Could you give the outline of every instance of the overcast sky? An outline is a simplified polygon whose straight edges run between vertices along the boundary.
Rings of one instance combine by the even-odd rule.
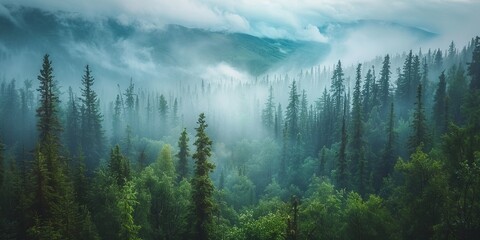
[[[280,38],[315,41],[328,43],[331,47],[329,55],[321,64],[332,64],[340,59],[348,64],[353,64],[387,54],[401,53],[410,50],[439,48],[446,49],[452,40],[459,48],[463,47],[475,36],[480,34],[480,0],[312,0],[0,0],[0,14],[15,21],[3,5],[36,7],[51,12],[61,12],[65,15],[71,14],[92,20],[113,18],[124,24],[133,24],[143,30],[160,29],[169,24],[176,24],[188,27],[219,31],[239,32],[261,37]],[[378,20],[421,29],[437,34],[435,38],[426,40],[418,37],[406,28],[393,27],[398,25],[384,25],[362,26],[349,30],[342,39],[335,38],[327,32],[321,32],[316,26],[330,26],[333,30],[336,22],[347,23],[359,20]]]
[[[88,18],[103,17],[114,17],[126,23],[135,22],[146,28],[157,28],[169,23],[214,30],[225,30],[233,32],[242,32],[260,36],[315,40],[324,42],[329,40],[313,26],[320,26],[328,22],[346,22],[364,19],[382,20],[395,22],[409,26],[422,28],[460,42],[465,42],[475,35],[479,34],[480,12],[480,1],[476,0],[354,0],[347,1],[329,0],[172,0],[36,0],[0,0],[3,3],[36,7],[51,11],[64,11],[77,13]],[[5,10],[0,8],[0,14],[8,14]]]

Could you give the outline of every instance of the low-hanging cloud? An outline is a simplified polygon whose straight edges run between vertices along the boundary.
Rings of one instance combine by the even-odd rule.
[[[343,22],[364,19],[372,19],[390,21],[426,29],[435,32],[453,37],[457,41],[465,41],[478,33],[477,24],[480,20],[480,1],[470,0],[394,0],[390,1],[376,0],[355,0],[349,1],[327,0],[237,0],[233,1],[217,0],[178,0],[174,1],[164,0],[108,0],[98,1],[94,0],[72,1],[44,0],[0,0],[5,4],[35,7],[51,11],[63,11],[79,13],[88,18],[100,16],[114,17],[125,23],[134,22],[148,29],[153,28],[160,28],[168,24],[176,24],[189,27],[237,32],[241,32],[263,37],[279,37],[292,39],[324,42],[328,41],[328,37],[313,27],[336,21]],[[0,14],[9,16],[4,7],[0,7]]]

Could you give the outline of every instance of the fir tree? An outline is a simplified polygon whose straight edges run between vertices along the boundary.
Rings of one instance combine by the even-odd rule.
[[[411,124],[412,130],[412,134],[408,140],[408,145],[411,153],[415,152],[418,147],[422,146],[422,149],[425,149],[425,147],[429,142],[428,129],[427,131],[426,119],[423,106],[422,97],[422,86],[423,85],[419,84],[417,90],[416,105],[412,123]]]
[[[118,145],[117,145],[112,149],[111,150],[110,159],[108,163],[108,168],[113,177],[115,178],[117,183],[119,186],[123,186],[130,178],[130,164],[127,158],[123,156]]]
[[[358,64],[356,72],[357,73],[353,96],[352,119],[352,132],[350,145],[351,151],[351,172],[355,174],[355,182],[356,188],[362,196],[365,194],[366,182],[366,166],[364,154],[363,126],[362,118],[361,103],[360,80],[361,82],[361,64]]]
[[[470,85],[470,89],[473,91],[480,90],[480,37],[476,36],[474,44],[474,49],[472,55],[472,59],[470,63],[468,63],[468,74],[471,78]]]
[[[120,135],[121,127],[121,121],[122,105],[121,96],[117,94],[114,104],[112,122],[112,142],[113,144],[117,144],[120,142],[121,134]]]
[[[196,151],[193,155],[193,159],[195,160],[195,167],[194,176],[192,179],[192,198],[194,209],[194,215],[195,239],[202,240],[209,240],[212,236],[212,221],[214,205],[213,198],[214,186],[208,174],[216,167],[209,160],[211,153],[211,148],[212,142],[205,132],[207,126],[204,113],[201,113],[197,122],[198,126],[196,129],[197,132],[195,141]]]
[[[379,99],[383,107],[384,112],[386,113],[386,109],[387,109],[390,96],[390,77],[391,73],[390,68],[390,58],[388,54],[385,57],[382,65],[382,69],[380,73],[379,94]]]
[[[49,55],[47,53],[43,59],[42,69],[40,70],[40,74],[37,78],[40,82],[38,90],[40,95],[39,106],[37,109],[37,115],[38,119],[37,126],[39,134],[39,140],[41,145],[50,144],[60,145],[60,136],[61,127],[58,110],[60,101],[56,91],[57,90],[56,83],[53,78],[54,77],[53,72],[52,63],[49,59]]]
[[[375,181],[377,184],[377,190],[381,182],[382,182],[383,178],[387,177],[391,173],[392,173],[395,160],[395,150],[394,146],[396,137],[395,126],[394,105],[393,101],[390,105],[390,111],[388,120],[387,125],[385,130],[386,132],[387,139],[383,150],[380,164],[376,167],[378,167],[377,179],[376,177]]]
[[[337,187],[340,189],[347,188],[348,182],[348,174],[346,154],[346,148],[348,140],[348,138],[346,126],[346,113],[344,113],[342,120],[341,137],[340,148],[338,154],[338,159],[336,169],[336,177]]]
[[[266,104],[265,102],[265,107],[262,112],[262,122],[266,129],[272,129],[270,128],[274,127],[274,120],[275,106],[273,100],[273,88],[271,85],[269,89],[269,94],[267,100]]]
[[[97,166],[103,153],[103,141],[102,118],[99,107],[99,100],[96,93],[93,89],[94,79],[88,64],[85,68],[85,73],[82,78],[82,86],[81,90],[82,96],[81,100],[82,104],[81,109],[81,123],[82,131],[81,144],[85,157],[87,168],[91,170]]]
[[[178,141],[178,145],[179,151],[177,155],[178,161],[177,169],[179,180],[181,180],[184,178],[188,178],[189,173],[188,162],[188,158],[190,154],[189,152],[189,148],[188,143],[189,139],[186,130],[186,128],[184,128]]]
[[[72,88],[70,86],[69,91],[69,100],[67,104],[66,123],[65,136],[66,146],[69,152],[73,156],[77,156],[77,151],[80,147],[80,124],[79,122],[80,118],[80,114],[78,108],[78,104],[75,98]]]
[[[288,124],[288,134],[289,138],[292,143],[295,143],[298,135],[299,133],[299,127],[298,122],[300,102],[299,101],[299,96],[300,96],[297,92],[296,82],[294,81],[293,81],[291,86],[290,87],[289,102],[287,106],[285,120],[286,124]]]
[[[341,64],[340,60],[339,60],[333,73],[332,80],[331,88],[333,101],[334,105],[333,112],[334,118],[335,116],[335,121],[340,120],[340,115],[342,111],[343,99],[342,99],[345,93],[344,77],[344,73]]]
[[[447,117],[448,112],[445,112],[447,106],[446,83],[446,79],[444,71],[443,70],[441,74],[439,77],[439,82],[434,96],[433,115],[434,125],[435,123],[436,136],[440,136],[448,129],[445,129],[446,125],[445,121]]]

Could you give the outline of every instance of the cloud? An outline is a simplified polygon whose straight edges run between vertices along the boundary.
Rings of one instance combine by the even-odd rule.
[[[265,37],[282,37],[291,39],[310,40],[323,42],[328,39],[314,27],[330,22],[338,21],[343,22],[364,19],[372,19],[397,22],[403,24],[422,28],[453,37],[458,41],[463,41],[479,33],[477,25],[480,20],[480,1],[468,0],[393,0],[389,1],[377,0],[353,0],[349,1],[329,0],[230,0],[174,0],[94,0],[72,1],[46,0],[0,0],[6,4],[21,5],[40,8],[51,11],[65,11],[79,13],[86,17],[105,16],[120,19],[125,23],[136,22],[148,29],[153,28],[160,28],[167,24],[176,24],[188,27],[201,28],[212,30],[225,30],[233,32],[242,32]],[[8,16],[8,12],[0,4],[0,14]]]

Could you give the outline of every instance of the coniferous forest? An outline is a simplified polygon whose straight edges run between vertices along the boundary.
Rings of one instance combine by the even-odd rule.
[[[25,80],[2,78],[0,89],[0,239],[289,239],[477,239],[480,234],[480,37],[475,37],[459,48],[455,43],[425,52],[416,48],[402,53],[388,54],[360,63],[345,66],[340,58],[334,66],[316,66],[286,73],[266,73],[244,81],[232,77],[217,81],[198,79],[194,81],[177,81],[166,87],[153,88],[127,75],[128,84],[112,83],[105,89],[97,87],[96,65],[75,66],[82,72],[74,86],[65,85],[56,75],[58,56],[46,54],[35,62],[37,75]]]

